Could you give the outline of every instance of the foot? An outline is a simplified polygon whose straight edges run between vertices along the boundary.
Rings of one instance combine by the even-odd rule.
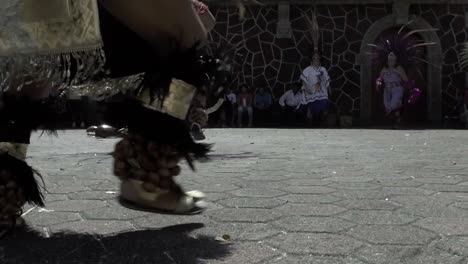
[[[202,131],[200,126],[197,124],[193,124],[192,127],[191,134],[194,139],[194,140],[199,141],[205,140],[206,138],[206,137]]]
[[[144,182],[136,180],[124,180],[121,185],[120,203],[125,207],[135,210],[152,212],[157,213],[187,215],[200,214],[206,207],[205,203],[202,200],[186,194],[182,194],[170,191],[156,190],[149,192],[143,188]],[[200,193],[192,192],[188,192],[200,198],[202,196]]]

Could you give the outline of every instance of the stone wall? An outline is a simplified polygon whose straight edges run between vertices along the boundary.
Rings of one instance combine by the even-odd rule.
[[[239,21],[236,8],[224,6],[210,6],[218,21],[215,31],[211,35],[214,42],[225,43],[232,46],[236,52],[237,79],[232,86],[237,86],[241,83],[246,83],[254,87],[264,86],[271,88],[275,96],[279,96],[293,83],[299,80],[301,70],[308,66],[313,47],[303,14],[310,14],[312,6],[308,5],[290,5],[290,17],[292,33],[291,38],[278,38],[276,34],[278,18],[278,5],[269,5],[261,7],[249,5],[246,20]],[[360,66],[356,62],[361,50],[362,39],[371,25],[378,20],[393,13],[392,5],[377,4],[375,5],[318,5],[317,9],[319,25],[322,31],[320,48],[323,58],[322,62],[329,71],[332,81],[331,85],[334,91],[330,100],[343,111],[352,111],[358,114],[360,107]],[[459,66],[458,55],[460,44],[466,40],[467,34],[464,25],[464,17],[465,7],[460,5],[412,5],[409,13],[420,15],[432,25],[443,29],[438,32],[443,44],[443,50],[446,57],[443,67],[443,102],[445,113],[452,106],[455,95],[455,88],[465,86],[464,75]]]
[[[440,5],[414,4],[410,8],[410,13],[420,16],[423,18],[435,28],[439,29],[437,33],[440,39],[443,53],[444,62],[441,66],[442,74],[442,109],[443,113],[448,113],[455,106],[457,93],[466,87],[465,81],[465,76],[466,68],[464,72],[460,67],[459,54],[464,42],[468,41],[467,34],[467,30],[465,26],[465,14],[468,10],[468,5]]]

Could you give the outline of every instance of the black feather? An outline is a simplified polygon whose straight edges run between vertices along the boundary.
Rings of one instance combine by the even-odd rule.
[[[3,141],[19,142],[14,140],[8,140],[8,137],[14,136],[16,135],[4,135],[19,132],[28,134],[27,142],[20,142],[23,143],[29,143],[29,136],[31,131],[42,129],[51,134],[56,134],[56,132],[59,128],[60,121],[63,120],[65,111],[65,98],[61,96],[56,96],[41,100],[34,101],[26,97],[22,96],[10,95],[6,93],[3,93],[0,98],[0,124],[3,126],[0,133],[2,142]]]
[[[173,145],[180,154],[184,156],[192,169],[194,169],[193,160],[207,159],[207,155],[210,151],[212,145],[196,143],[191,136],[189,128],[185,121],[171,116],[145,107],[138,100],[127,97],[121,100],[107,103],[105,113],[105,121],[110,125],[116,127],[127,127],[129,133],[141,135],[147,139],[157,143]]]
[[[18,187],[24,191],[26,202],[37,206],[44,207],[44,197],[42,193],[34,175],[35,174],[44,182],[40,174],[31,167],[24,161],[15,158],[7,154],[3,153],[4,154],[0,154],[0,169],[9,171],[13,176],[16,183]]]

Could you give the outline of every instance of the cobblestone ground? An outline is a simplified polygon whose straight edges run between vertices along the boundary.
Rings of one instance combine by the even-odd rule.
[[[212,162],[199,164],[197,173],[186,171],[179,179],[186,188],[207,191],[209,199],[209,209],[205,214],[194,216],[171,216],[137,212],[121,208],[115,200],[118,190],[118,182],[111,172],[111,159],[109,154],[116,139],[99,140],[87,137],[83,131],[68,131],[57,138],[35,136],[30,153],[30,162],[43,172],[49,193],[45,209],[25,208],[25,218],[33,230],[28,232],[18,232],[16,236],[0,241],[0,263],[244,263],[397,264],[468,264],[468,132],[462,131],[311,130],[208,130],[208,141],[216,143]]]

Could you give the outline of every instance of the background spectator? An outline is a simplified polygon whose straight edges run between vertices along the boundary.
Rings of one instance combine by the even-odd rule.
[[[304,105],[304,93],[302,89],[302,83],[298,82],[293,88],[287,91],[281,96],[279,100],[279,104],[283,109],[284,123],[288,125],[297,125],[304,120],[304,108],[300,106]]]
[[[259,124],[263,125],[268,122],[270,112],[272,104],[272,97],[271,93],[266,90],[265,88],[261,87],[259,88],[258,88],[256,92],[254,101],[255,113],[256,119],[258,123]]]
[[[238,108],[238,126],[242,128],[242,122],[244,113],[247,112],[248,116],[248,127],[252,127],[253,114],[253,110],[252,105],[253,97],[251,93],[250,93],[247,85],[242,85],[240,89],[240,92],[237,98]]]

